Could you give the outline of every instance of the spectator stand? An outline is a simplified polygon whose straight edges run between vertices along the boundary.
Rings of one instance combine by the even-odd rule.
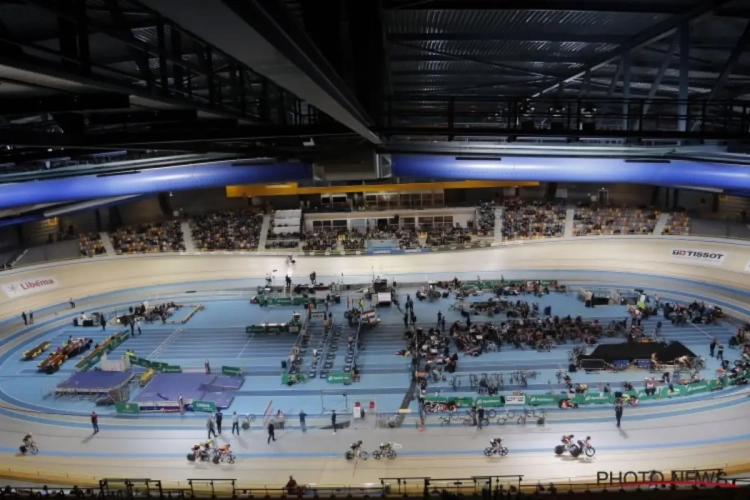
[[[667,223],[661,234],[664,235],[681,235],[686,236],[690,234],[691,221],[690,218],[686,212],[674,212],[669,215]]]
[[[565,206],[539,202],[529,203],[518,200],[506,202],[503,212],[503,222],[502,235],[503,241],[512,241],[545,238],[559,238],[564,235],[566,212]]]
[[[661,213],[660,211],[643,207],[636,209],[609,207],[580,207],[575,210],[574,217],[574,236],[599,235],[649,235],[653,234]]]
[[[301,210],[281,210],[275,211],[271,219],[269,228],[266,236],[265,249],[282,249],[295,250],[299,248],[300,244],[301,236],[302,214]]]
[[[190,227],[195,246],[198,251],[232,251],[236,250],[253,251],[258,249],[263,219],[262,214],[246,211],[226,211],[207,215],[195,216],[190,221]]]
[[[490,202],[484,202],[479,204],[476,209],[476,235],[479,237],[494,238],[495,234],[496,224],[497,219],[496,212],[497,207],[494,201]]]
[[[106,254],[106,249],[102,240],[102,237],[100,233],[85,233],[79,235],[79,246],[82,257],[92,257]]]
[[[185,246],[181,224],[178,220],[165,222],[122,227],[109,235],[117,255],[125,254],[171,252],[185,251]]]

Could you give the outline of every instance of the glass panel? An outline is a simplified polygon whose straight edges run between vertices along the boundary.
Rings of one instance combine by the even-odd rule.
[[[333,223],[333,227],[338,228],[346,228],[347,226],[347,220],[334,220]]]

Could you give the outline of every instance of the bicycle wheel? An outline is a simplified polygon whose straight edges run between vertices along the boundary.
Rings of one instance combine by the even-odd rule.
[[[351,451],[347,451],[346,453],[345,451],[345,456],[346,460],[352,460],[354,457],[354,453]]]
[[[382,457],[382,453],[380,450],[376,450],[372,453],[372,457],[377,460],[378,460]]]
[[[515,417],[515,412],[511,410],[507,410],[509,411],[506,411],[506,415],[508,418],[512,418]]]
[[[363,460],[366,460],[368,457],[368,453],[363,451],[364,452],[360,452],[360,454],[359,458]]]
[[[387,458],[390,459],[394,459],[397,457],[397,453],[393,450],[388,450],[386,454]]]
[[[518,425],[524,425],[526,422],[526,416],[522,416],[524,415],[518,417],[517,422]]]
[[[502,456],[506,456],[508,453],[508,448],[504,447],[501,447],[499,454]]]
[[[32,454],[37,454],[39,450],[38,450],[37,446],[32,444],[29,448],[28,451]]]
[[[481,425],[484,427],[489,426],[489,419],[485,418],[481,420]]]
[[[229,458],[228,456],[227,460],[229,464],[234,464],[236,460],[235,456],[233,455],[229,455]]]
[[[484,449],[484,455],[488,457],[492,456],[493,454],[492,448],[488,448],[490,447]]]
[[[507,421],[507,417],[503,416],[502,416],[497,419],[497,424],[500,425],[505,425],[506,421]]]
[[[464,418],[463,423],[464,426],[473,426],[474,424],[473,420],[470,418]]]
[[[593,447],[590,446],[586,448],[585,453],[587,457],[592,457],[595,455],[596,451]]]
[[[488,418],[495,418],[497,414],[495,410],[487,410],[487,414]]]

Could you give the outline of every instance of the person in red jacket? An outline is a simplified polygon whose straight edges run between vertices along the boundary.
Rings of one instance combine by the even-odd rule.
[[[92,412],[91,415],[91,423],[95,434],[99,432],[98,420],[98,416],[96,412]]]

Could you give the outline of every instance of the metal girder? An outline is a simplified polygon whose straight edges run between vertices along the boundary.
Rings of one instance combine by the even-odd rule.
[[[174,123],[183,123],[197,121],[197,111],[187,109],[185,110],[165,110],[143,111],[136,111],[125,113],[93,113],[88,116],[88,122],[90,127],[108,126],[115,125],[153,124]]]
[[[729,77],[733,72],[737,63],[750,42],[750,21],[749,21],[740,37],[737,41],[729,57],[725,63],[715,84],[708,96],[705,98],[708,100],[713,100],[721,93]]]
[[[0,112],[4,115],[28,115],[48,113],[78,112],[98,110],[126,109],[131,106],[127,95],[111,93],[103,93],[101,94],[62,95],[27,98],[0,98]]]
[[[545,41],[558,43],[575,42],[602,44],[621,44],[628,40],[628,35],[595,34],[585,33],[556,33],[545,30],[535,30],[533,31],[515,31],[471,33],[396,33],[388,35],[388,39],[393,42],[465,41]]]
[[[136,64],[144,80],[149,88],[153,88],[155,84],[154,76],[149,65],[149,52],[147,48],[140,50],[136,47],[140,41],[136,39],[128,25],[126,20],[125,15],[120,6],[118,0],[105,0],[105,3],[115,24],[115,33],[124,40],[129,40],[128,51]]]
[[[673,55],[677,48],[680,37],[678,32],[672,38],[669,48],[655,77],[652,84],[647,97],[648,101],[644,106],[643,113],[644,116],[648,114],[651,104],[651,100],[655,98],[660,87],[665,74],[671,62]],[[638,128],[638,122],[634,125]]]
[[[644,0],[598,2],[594,0],[504,0],[500,2],[496,0],[426,0],[422,1],[408,0],[388,0],[385,8],[401,10],[518,10],[527,11],[531,10],[548,11],[613,12],[649,13],[662,14],[677,14],[684,12],[685,4],[666,0],[650,1]]]
[[[608,64],[624,54],[672,35],[682,25],[693,22],[697,19],[710,14],[722,6],[730,3],[734,0],[708,0],[700,3],[686,12],[669,18],[652,26],[638,34],[614,50],[606,52],[599,56],[593,58],[583,67],[557,80],[534,95],[534,97],[544,94],[569,81],[581,78],[587,70],[593,71],[604,65]]]
[[[284,6],[275,0],[179,0],[140,0],[147,6],[174,21],[182,27],[256,71],[329,116],[341,122],[372,142],[379,143],[380,139],[370,131],[369,126],[372,122],[366,115],[339,76],[334,72],[303,31],[288,14]]]

